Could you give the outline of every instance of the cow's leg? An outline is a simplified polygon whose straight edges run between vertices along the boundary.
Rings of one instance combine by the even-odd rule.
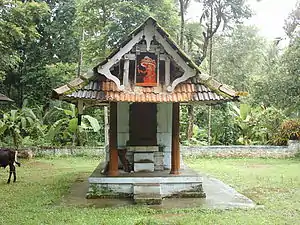
[[[14,178],[13,182],[16,182],[16,171],[13,171]]]
[[[7,182],[9,185],[11,178],[12,173],[14,176],[14,183],[16,181],[16,177],[15,166],[13,164],[13,163],[9,165],[10,168],[9,177]]]
[[[10,170],[9,175],[9,177],[7,183],[8,185],[10,183],[10,179],[11,179],[12,172]]]

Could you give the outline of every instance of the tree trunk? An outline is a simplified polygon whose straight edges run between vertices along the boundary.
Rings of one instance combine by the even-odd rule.
[[[178,1],[180,2],[180,10],[181,22],[180,37],[180,46],[183,50],[183,42],[184,32],[185,26],[184,15],[185,11],[184,8],[184,4],[183,0]]]
[[[180,6],[181,25],[180,36],[180,46],[183,50],[184,46],[184,39],[185,21],[184,17],[189,1],[179,0]],[[193,135],[194,114],[194,109],[192,105],[188,105],[188,128],[186,134],[187,139],[189,142]]]
[[[79,48],[78,53],[78,65],[77,76],[79,77],[81,75],[81,71],[83,59],[83,53],[81,48],[79,46],[78,50]],[[85,41],[84,40],[84,28],[82,28],[81,38],[81,42]]]
[[[209,106],[208,117],[208,145],[211,145],[211,108],[212,110],[211,106]]]

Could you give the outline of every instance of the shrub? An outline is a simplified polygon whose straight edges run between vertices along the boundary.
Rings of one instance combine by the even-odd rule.
[[[274,141],[276,145],[286,145],[288,140],[300,140],[300,120],[298,119],[294,119],[290,120],[287,120],[282,123]]]

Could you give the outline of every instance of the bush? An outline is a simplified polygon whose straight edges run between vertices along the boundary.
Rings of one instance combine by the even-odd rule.
[[[287,145],[288,140],[300,140],[300,120],[298,119],[294,119],[290,120],[287,120],[282,123],[274,141],[276,145]]]

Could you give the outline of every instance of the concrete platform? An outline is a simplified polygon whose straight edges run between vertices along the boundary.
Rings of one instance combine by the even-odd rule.
[[[162,198],[177,197],[191,196],[192,193],[194,193],[194,197],[205,197],[205,193],[203,191],[202,184],[203,178],[197,173],[191,169],[187,168],[180,171],[180,175],[171,175],[169,170],[149,172],[139,172],[127,173],[121,170],[119,172],[119,176],[115,177],[109,177],[105,175],[101,174],[101,172],[103,169],[103,165],[101,162],[92,174],[88,179],[89,185],[89,189],[87,193],[87,198],[118,198],[122,197],[129,198],[134,198],[134,187],[138,185],[146,184],[148,184],[149,188],[145,185],[144,186],[145,194],[149,194],[149,189],[152,184],[158,184],[159,186],[160,193],[154,193],[159,194]],[[185,191],[190,193],[188,195],[184,195]]]
[[[206,198],[167,198],[162,201],[161,205],[149,205],[147,206],[156,209],[191,208],[225,209],[240,208],[245,208],[247,209],[256,207],[255,202],[243,195],[239,193],[231,187],[221,181],[206,174],[200,174],[203,179],[203,184],[204,190],[206,194]],[[133,200],[129,198],[107,199],[103,199],[99,198],[95,199],[87,199],[86,194],[89,188],[89,184],[86,177],[82,177],[74,183],[71,187],[69,192],[63,196],[62,200],[60,204],[71,206],[106,208],[107,207],[124,207],[135,204]]]
[[[236,190],[223,182],[217,179],[212,177],[205,174],[200,174],[203,178],[203,188],[206,194],[206,198],[204,203],[203,206],[210,208],[222,208],[226,209],[231,208],[252,208],[256,206],[256,204],[250,199],[236,191]]]

